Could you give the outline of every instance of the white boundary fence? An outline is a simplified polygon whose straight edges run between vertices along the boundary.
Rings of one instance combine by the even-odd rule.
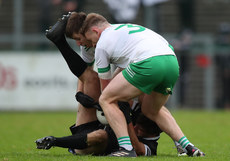
[[[37,110],[76,109],[77,103],[75,100],[75,95],[77,84],[77,78],[70,71],[62,56],[58,53],[45,52],[0,52],[0,110]]]

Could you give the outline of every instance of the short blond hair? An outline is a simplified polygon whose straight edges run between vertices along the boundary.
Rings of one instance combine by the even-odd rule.
[[[85,20],[81,30],[81,34],[85,35],[85,34],[92,26],[101,24],[108,23],[108,20],[107,22],[106,18],[99,14],[95,13],[91,13],[89,14],[88,14]]]

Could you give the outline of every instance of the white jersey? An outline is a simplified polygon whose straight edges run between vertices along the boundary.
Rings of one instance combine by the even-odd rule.
[[[138,25],[130,24],[117,24],[105,29],[102,33],[98,42],[96,46],[95,53],[95,59],[98,70],[99,77],[103,79],[110,79],[111,77],[110,64],[113,64],[121,68],[125,68],[131,63],[138,62],[143,60],[154,56],[165,55],[175,55],[174,51],[169,47],[169,43],[161,36],[153,31]]]
[[[91,48],[83,46],[80,46],[81,52],[81,56],[84,61],[90,66],[93,65],[95,58],[95,48],[91,47]]]

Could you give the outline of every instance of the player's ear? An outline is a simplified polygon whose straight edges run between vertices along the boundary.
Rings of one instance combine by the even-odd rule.
[[[91,31],[97,34],[97,36],[100,32],[99,28],[95,26],[94,25],[91,29]]]

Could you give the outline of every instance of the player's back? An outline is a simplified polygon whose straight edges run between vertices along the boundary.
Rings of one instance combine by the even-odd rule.
[[[144,27],[138,25],[130,24],[117,24],[113,25],[102,32],[101,36],[98,42],[96,51],[100,52],[102,50],[109,55],[111,62],[125,68],[128,64],[133,62],[137,62],[150,57],[160,55],[174,55],[174,53],[169,46],[168,42],[160,35]]]

